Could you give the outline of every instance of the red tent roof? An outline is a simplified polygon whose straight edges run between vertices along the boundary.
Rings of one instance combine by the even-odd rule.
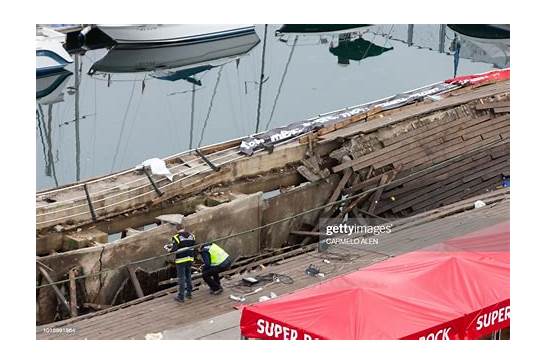
[[[266,302],[244,306],[240,324],[242,334],[247,337],[269,339],[472,339],[480,337],[510,325],[509,264],[509,221],[492,227],[421,250],[405,254],[321,283]]]

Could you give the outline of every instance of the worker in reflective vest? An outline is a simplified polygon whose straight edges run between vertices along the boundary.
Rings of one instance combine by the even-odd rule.
[[[200,248],[201,257],[204,263],[202,271],[202,276],[204,280],[210,288],[210,293],[216,295],[220,294],[223,290],[220,283],[220,273],[228,269],[231,265],[232,261],[228,253],[225,252],[221,247],[214,243],[207,243]]]
[[[172,237],[170,244],[165,245],[165,249],[170,252],[175,252],[175,262],[177,271],[178,283],[179,287],[178,294],[175,298],[175,301],[183,303],[185,298],[192,299],[191,267],[194,260],[195,252],[194,245],[195,247],[195,239],[194,235],[184,230],[181,230]],[[184,291],[186,292],[184,297]]]

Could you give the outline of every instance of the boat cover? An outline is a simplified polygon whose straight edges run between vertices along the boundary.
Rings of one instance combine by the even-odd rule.
[[[476,339],[510,325],[509,250],[509,221],[423,249],[405,254],[384,261],[269,301],[243,306],[240,326],[242,335],[249,338],[274,339],[419,339],[432,340],[461,339]]]

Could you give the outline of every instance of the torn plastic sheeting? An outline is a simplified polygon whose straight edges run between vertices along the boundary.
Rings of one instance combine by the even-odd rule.
[[[146,160],[140,164],[134,167],[139,170],[145,168],[149,168],[154,176],[155,175],[163,176],[167,177],[171,182],[174,176],[167,167],[164,160],[157,158],[153,158]]]
[[[426,86],[365,104],[349,108],[313,119],[295,122],[288,125],[270,130],[260,134],[248,137],[242,140],[239,148],[239,152],[245,155],[250,155],[259,150],[276,145],[291,138],[299,136],[304,134],[350,118],[362,114],[369,112],[374,108],[378,108],[383,111],[398,108],[416,102],[425,98],[440,94],[457,88],[458,86],[454,84],[441,82]]]

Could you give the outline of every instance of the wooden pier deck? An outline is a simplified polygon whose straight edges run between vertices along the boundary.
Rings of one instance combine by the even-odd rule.
[[[172,182],[165,178],[153,178],[162,195],[155,190],[145,174],[132,169],[55,189],[38,192],[36,196],[36,230],[42,232],[59,225],[64,229],[70,229],[100,221],[177,198],[182,198],[197,194],[214,185],[230,183],[238,179],[261,174],[276,168],[282,168],[293,163],[300,163],[305,156],[310,139],[316,144],[317,156],[325,156],[339,144],[339,139],[387,128],[402,121],[414,119],[418,117],[501,94],[509,93],[509,81],[501,81],[479,87],[466,87],[447,93],[438,101],[425,100],[393,110],[356,115],[348,119],[313,133],[317,138],[299,137],[275,148],[272,153],[261,151],[252,156],[245,156],[238,153],[240,139],[206,147],[199,150],[221,169],[215,172],[193,150],[165,158],[166,164],[176,176]],[[504,136],[492,134],[482,128],[479,133],[465,141],[463,147],[468,147],[475,142],[485,144],[483,134],[488,138],[500,138]],[[498,123],[504,122],[501,134],[508,137],[506,119],[498,119]],[[504,106],[491,109],[500,114],[508,112]],[[451,141],[463,141],[461,134]],[[91,203],[87,200],[86,187],[88,191]],[[94,207],[95,219],[91,210],[90,205]]]
[[[289,275],[294,281],[292,285],[279,283],[269,286],[261,292],[248,298],[247,302],[254,302],[261,295],[273,292],[278,295],[284,294],[320,282],[321,278],[308,276],[303,272],[309,264],[317,264],[326,275],[325,279],[350,272],[400,254],[429,246],[436,243],[509,220],[509,189],[502,189],[483,196],[476,196],[474,200],[481,199],[487,202],[487,206],[477,209],[472,209],[472,200],[467,200],[423,213],[408,219],[389,234],[381,237],[379,246],[347,247],[334,248],[332,252],[342,254],[350,253],[352,258],[345,261],[336,261],[335,256],[328,257],[332,264],[323,263],[325,256],[313,251],[290,258],[252,274],[276,273]],[[144,339],[146,334],[161,332],[178,328],[233,311],[238,303],[228,298],[232,291],[229,287],[236,283],[241,276],[232,276],[230,280],[224,279],[224,293],[219,296],[211,296],[204,287],[195,292],[193,300],[180,305],[172,300],[177,288],[165,290],[146,297],[105,310],[71,319],[37,327],[36,332],[36,339]]]

